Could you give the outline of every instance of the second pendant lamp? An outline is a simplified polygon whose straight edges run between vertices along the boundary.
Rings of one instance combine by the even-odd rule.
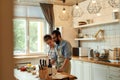
[[[63,8],[61,12],[59,14],[59,19],[64,21],[69,19],[69,15],[65,8],[65,1],[67,0],[62,0],[63,2]]]

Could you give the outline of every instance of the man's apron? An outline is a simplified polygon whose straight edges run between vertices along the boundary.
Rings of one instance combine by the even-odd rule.
[[[56,66],[58,70],[63,64],[65,59],[62,53],[62,47],[60,45],[57,50],[57,65]],[[69,61],[64,70],[64,72],[69,73],[70,73],[71,67],[70,61]]]

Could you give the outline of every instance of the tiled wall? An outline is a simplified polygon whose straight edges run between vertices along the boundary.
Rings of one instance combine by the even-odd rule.
[[[103,49],[114,49],[116,47],[120,47],[120,24],[119,22],[117,23],[106,24],[102,25],[94,26],[86,28],[82,28],[82,33],[87,34],[95,34],[99,29],[103,29],[104,31],[104,40],[100,41],[81,41],[81,46],[84,47],[89,47],[95,49],[96,49],[98,45],[99,49],[100,52]],[[94,23],[100,23],[108,21],[110,21],[114,20],[113,15],[113,10],[114,10],[107,2],[107,0],[100,0],[98,1],[102,1],[102,8],[100,12],[101,14],[101,16],[98,16],[94,14],[89,14],[87,10],[87,5],[88,7],[89,0],[84,1],[86,2],[79,3],[79,7],[81,7],[81,8],[84,12],[84,14],[80,17],[74,17],[73,20],[73,24],[74,28],[76,26],[78,26],[78,22],[81,21],[83,21],[89,19],[93,19],[94,21]],[[111,54],[110,56],[112,56]]]
[[[97,26],[92,27],[88,28],[86,28],[82,29],[82,33],[87,34],[95,34],[99,29],[103,29],[104,31],[104,40],[98,41],[83,41],[81,42],[83,47],[89,47],[95,49],[96,49],[98,45],[100,49],[106,48],[106,49],[110,48],[108,49],[112,49],[116,47],[120,47],[120,23],[114,23],[112,24],[108,24]]]
[[[120,48],[120,23],[115,23],[113,24],[105,25],[92,27],[90,28],[84,28],[82,31],[82,33],[87,34],[92,34],[90,33],[95,34],[95,31],[96,33],[99,29],[103,29],[104,31],[104,40],[98,41],[82,41],[81,43],[82,47],[88,47],[93,49],[97,49],[97,46],[100,48],[98,49],[100,53],[103,49],[110,49],[114,50],[114,48],[118,47],[116,48]],[[109,56],[112,60],[114,57],[114,55],[113,57],[114,53],[113,51],[108,51],[110,52]]]

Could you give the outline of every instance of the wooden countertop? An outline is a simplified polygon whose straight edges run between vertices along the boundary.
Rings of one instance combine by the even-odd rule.
[[[120,62],[111,62],[99,61],[93,58],[91,59],[87,57],[77,57],[73,56],[72,59],[73,60],[78,60],[88,62],[93,63],[106,65],[116,67],[120,67]]]
[[[67,74],[69,73],[61,72],[53,71],[52,76],[48,76],[48,70],[47,69],[45,70],[41,70],[39,71],[39,75],[40,79],[51,80],[72,80],[77,79],[77,77],[73,75]]]
[[[69,80],[67,79],[72,80],[77,79],[77,77],[73,75],[67,74],[69,73],[61,72],[57,72],[56,69],[53,68],[52,73],[53,71],[53,75],[52,76],[48,76],[48,69],[46,68],[43,70],[39,70],[37,64],[36,66],[36,70],[34,71],[29,72],[25,71],[21,71],[17,69],[14,69],[14,75],[16,79],[17,80],[44,80],[42,79],[47,80],[65,80],[63,79],[67,80],[65,79]],[[32,73],[35,72],[35,74]]]

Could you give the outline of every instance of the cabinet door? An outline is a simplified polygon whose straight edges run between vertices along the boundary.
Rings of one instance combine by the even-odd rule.
[[[120,78],[114,77],[109,77],[109,80],[120,80]]]
[[[71,60],[71,74],[74,75],[75,75],[75,61],[73,60]]]
[[[77,78],[76,80],[83,80],[83,63],[80,61],[75,60],[71,60],[71,65],[72,63],[71,68],[71,74],[75,75]]]
[[[91,63],[85,62],[83,64],[83,71],[84,69],[83,73],[85,74],[83,74],[84,78],[84,80],[91,80]]]
[[[120,68],[116,67],[113,67],[109,66],[109,80],[120,80]]]
[[[77,77],[77,80],[83,80],[83,63],[80,61],[75,61],[75,69],[76,73],[75,73]]]
[[[92,64],[92,80],[107,80],[108,71],[108,67],[106,66],[101,65],[97,64]]]

